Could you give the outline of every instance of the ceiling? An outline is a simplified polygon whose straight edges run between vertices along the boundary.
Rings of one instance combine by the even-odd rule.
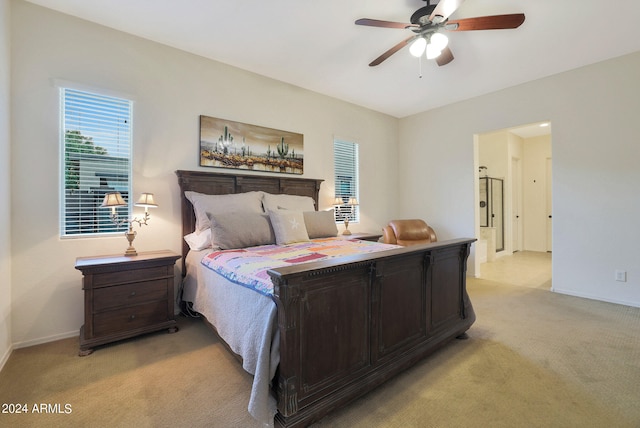
[[[586,65],[640,50],[640,1],[622,0],[597,1],[593,0],[465,0],[450,19],[523,12],[527,20],[517,29],[507,30],[448,32],[450,46],[456,60],[440,68],[432,61],[423,60],[421,79],[419,75],[419,60],[411,56],[406,47],[376,67],[367,66],[373,59],[412,34],[409,30],[355,26],[354,21],[362,17],[401,22],[407,22],[414,11],[426,4],[419,0],[112,0],[28,0],[34,3],[285,82],[400,118],[431,109]]]
[[[541,122],[539,123],[531,124],[513,128],[507,129],[506,131],[514,134],[522,138],[531,138],[551,134],[551,126],[550,122]]]

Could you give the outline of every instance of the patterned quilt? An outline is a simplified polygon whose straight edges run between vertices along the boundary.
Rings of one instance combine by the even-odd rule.
[[[222,276],[228,280],[268,296],[273,296],[273,284],[267,272],[269,269],[357,254],[366,254],[399,247],[393,245],[353,239],[336,238],[315,239],[309,242],[303,242],[286,245],[266,245],[242,249],[214,251],[203,258],[201,262],[204,266]]]

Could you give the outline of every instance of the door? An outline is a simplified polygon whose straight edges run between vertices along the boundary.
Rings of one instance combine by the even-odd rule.
[[[496,252],[503,251],[505,246],[504,227],[505,220],[504,217],[504,183],[503,179],[491,178],[489,180],[490,184],[490,188],[491,226],[495,228],[496,232]]]
[[[551,253],[552,249],[552,163],[551,158],[546,158],[546,211],[547,215],[546,228],[546,251]]]
[[[512,251],[515,252],[522,250],[522,222],[519,214],[522,212],[522,204],[521,191],[522,179],[520,167],[520,158],[512,157],[512,167],[511,171],[512,177],[511,181],[512,185],[511,189],[512,201],[511,219],[512,223],[511,227],[512,243]]]

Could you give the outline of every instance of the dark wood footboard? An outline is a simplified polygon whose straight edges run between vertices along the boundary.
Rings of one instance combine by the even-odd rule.
[[[364,394],[417,362],[450,340],[464,333],[474,323],[475,315],[466,290],[466,263],[471,245],[476,239],[458,239],[365,255],[275,269],[269,271],[275,286],[274,296],[277,304],[280,335],[280,364],[275,386],[278,403],[277,426],[305,426],[321,418],[329,412]]]

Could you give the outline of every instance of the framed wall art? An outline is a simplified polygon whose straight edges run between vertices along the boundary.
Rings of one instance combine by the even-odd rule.
[[[200,115],[200,166],[251,170],[258,171],[297,174],[303,174],[303,134],[258,126]]]

